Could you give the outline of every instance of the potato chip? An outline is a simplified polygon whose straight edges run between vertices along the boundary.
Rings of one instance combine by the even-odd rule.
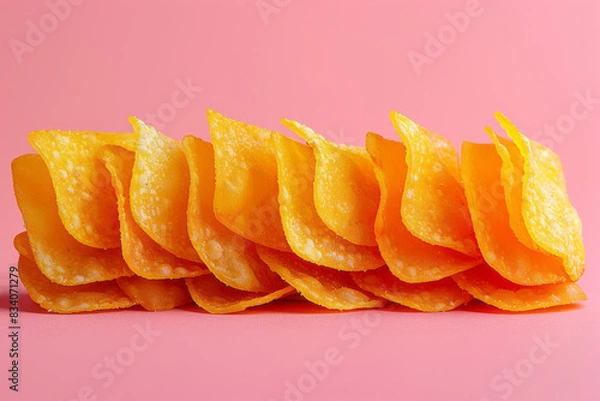
[[[46,162],[55,191],[60,218],[67,231],[80,242],[86,245],[102,249],[115,248],[120,246],[119,231],[115,194],[110,184],[110,178],[102,163],[96,158],[98,150],[105,144],[113,144],[133,148],[136,137],[132,134],[60,131],[34,131],[29,136],[30,143]]]
[[[396,112],[391,112],[391,119],[394,126],[406,147],[408,171],[401,206],[401,213],[404,224],[413,235],[428,243],[449,248],[477,258],[479,253],[463,189],[459,180],[458,168],[458,158],[451,142],[421,127],[406,117]]]
[[[13,241],[14,247],[20,255],[22,255],[33,261],[36,260],[35,259],[29,240],[27,232],[22,232],[15,236]]]
[[[386,301],[362,290],[352,279],[349,272],[338,271],[308,262],[291,253],[283,252],[259,246],[257,250],[261,258],[289,284],[297,290],[304,297],[311,302],[329,309],[344,310],[349,310],[380,307],[385,305]]]
[[[541,144],[529,139],[518,131],[516,127],[505,117],[500,113],[496,113],[496,117],[507,133],[513,140],[520,151],[523,158],[523,177],[522,212],[525,225],[534,242],[547,252],[562,258],[566,270],[570,278],[575,281],[581,277],[585,268],[584,259],[584,250],[582,238],[582,224],[577,212],[569,200],[560,158],[553,152]]]
[[[145,124],[132,116],[130,120],[135,132],[139,135],[130,192],[130,201],[131,209],[134,219],[145,232],[156,242],[164,248],[178,257],[195,262],[201,261],[190,241],[187,230],[187,208],[189,187],[190,183],[187,162],[178,142],[158,132],[154,127]]]
[[[508,280],[521,285],[537,285],[561,282],[568,279],[563,267],[561,259],[555,256],[542,254],[531,249],[522,244],[515,235],[510,226],[503,188],[501,184],[501,160],[493,144],[476,144],[465,141],[462,148],[461,170],[470,211],[479,246],[486,262]]]
[[[418,310],[426,312],[435,312],[448,311],[456,308],[470,301],[473,297],[466,291],[461,289],[452,278],[448,277],[437,281],[432,282],[411,284],[400,281],[397,277],[392,274],[386,266],[378,269],[366,272],[362,272],[352,273],[352,277],[359,287],[380,297],[399,304]]]
[[[165,280],[150,280],[135,276],[132,277],[124,277],[117,279],[117,283],[122,290],[133,300],[147,310],[152,311],[158,311],[169,310],[193,302],[183,279]]]
[[[182,141],[182,146],[189,165],[191,182],[188,209],[188,231],[193,245],[201,258],[210,270],[221,282],[238,290],[256,292],[271,292],[282,288],[286,286],[285,282],[260,259],[255,248],[255,244],[230,230],[218,221],[215,216],[213,206],[215,187],[215,176],[213,148],[211,144],[200,139],[190,136],[185,136]]]
[[[266,304],[272,301],[295,293],[294,289],[288,286],[270,293],[260,293],[240,291],[227,286],[210,274],[205,276],[185,279],[189,291],[195,303],[203,309],[214,314],[232,313],[242,311],[250,307],[262,305]]]
[[[282,120],[283,124],[306,141],[313,148],[315,157],[314,198],[314,204],[318,215],[326,226],[346,240],[358,245],[371,246],[377,246],[373,227],[379,201],[379,187],[373,171],[372,163],[365,149],[360,147],[337,144],[329,141],[306,126],[291,120]]]
[[[277,171],[274,152],[270,145],[270,131],[244,123],[229,119],[214,111],[209,109],[207,114],[214,151],[216,179],[214,202],[214,209],[217,219],[231,230],[255,243],[286,251],[290,250],[283,231],[277,199]]]
[[[454,279],[459,286],[470,293],[473,297],[498,308],[509,311],[526,311],[573,303],[587,299],[582,289],[574,282],[567,282],[534,286],[522,286],[507,280],[487,265],[484,264],[453,276]]]
[[[50,312],[69,313],[127,308],[132,306],[136,303],[124,293],[114,280],[70,287],[59,285],[50,281],[36,266],[35,262],[21,255],[18,262],[19,276],[24,286],[27,290],[32,300],[43,308]]]
[[[104,250],[87,246],[79,242],[68,233],[60,219],[54,191],[48,170],[41,156],[37,155],[23,155],[12,161],[13,184],[18,206],[21,211],[36,262],[43,274],[55,283],[68,286],[74,286],[93,282],[110,280],[123,276],[134,275],[122,258],[120,249],[112,249]]]
[[[281,134],[274,133],[272,137],[273,146],[276,150],[276,154],[279,188],[279,196],[280,212],[286,236],[292,250],[302,258],[311,262],[339,270],[356,271],[374,269],[384,264],[377,247],[370,247],[354,244],[344,239],[328,228],[319,217],[315,209],[312,184],[315,176],[315,159],[312,149],[308,146],[295,141]]]
[[[389,140],[370,132],[366,138],[367,149],[373,160],[376,175],[381,191],[381,199],[375,224],[375,232],[381,254],[392,273],[401,280],[411,283],[434,281],[447,277],[481,263],[481,259],[468,256],[452,249],[430,244],[414,236],[406,227],[402,221],[401,212],[401,204],[407,172],[406,157],[406,147],[400,142]]]
[[[134,162],[134,153],[119,147],[108,145],[101,151],[101,157],[112,177],[112,183],[117,194],[123,258],[134,273],[146,279],[171,279],[196,276],[209,273],[207,268],[203,264],[186,260],[178,257],[166,250],[158,244],[140,228],[133,218],[130,205],[130,186]]]

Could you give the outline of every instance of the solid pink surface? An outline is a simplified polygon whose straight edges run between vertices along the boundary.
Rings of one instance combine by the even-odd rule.
[[[5,272],[0,279],[0,318],[6,330],[0,343],[0,399],[31,400],[219,399],[278,400],[425,400],[432,399],[483,400],[599,400],[600,347],[599,196],[598,186],[600,110],[600,2],[437,1],[307,2],[283,0],[215,1],[81,1],[51,0],[1,3],[0,12],[1,72],[0,105],[3,127],[0,148],[2,158],[0,203],[5,210],[0,242]],[[208,139],[205,111],[209,107],[244,121],[287,133],[278,120],[284,117],[298,120],[338,142],[362,144],[368,130],[397,139],[387,115],[394,109],[454,141],[490,142],[482,127],[497,126],[492,113],[501,110],[525,133],[552,147],[562,158],[570,197],[583,219],[587,270],[580,283],[590,299],[577,305],[542,313],[505,314],[481,307],[440,314],[415,313],[404,309],[346,313],[335,313],[291,304],[285,308],[269,306],[238,315],[212,316],[193,309],[154,313],[140,310],[64,316],[43,313],[21,290],[21,381],[18,395],[8,390],[8,267],[17,260],[11,239],[24,228],[12,194],[9,160],[31,151],[26,135],[32,130],[50,128],[109,131],[131,130],[126,117],[136,115],[178,139],[188,132]]]

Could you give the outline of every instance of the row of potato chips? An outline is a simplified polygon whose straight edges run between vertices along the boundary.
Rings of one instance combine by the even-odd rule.
[[[422,311],[449,311],[475,298],[503,310],[523,311],[582,301],[586,296],[576,283],[585,269],[580,219],[568,199],[560,160],[553,152],[523,135],[501,113],[496,116],[510,139],[502,138],[486,127],[493,144],[463,143],[460,165],[454,144],[393,111],[390,118],[402,141],[393,141],[369,132],[364,148],[333,143],[296,121],[281,120],[300,140],[237,121],[209,109],[208,116],[212,144],[190,135],[177,142],[136,118],[130,118],[134,133],[110,133],[59,131],[35,131],[28,138],[38,154],[23,155],[12,162],[14,190],[27,230],[15,237],[20,276],[32,299],[48,311],[63,313],[125,308],[138,304],[149,310],[165,310],[193,302],[210,313],[229,313],[288,297],[304,299],[330,309],[345,310],[382,307],[389,301]]]

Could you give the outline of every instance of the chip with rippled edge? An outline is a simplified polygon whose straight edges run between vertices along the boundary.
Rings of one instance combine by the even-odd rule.
[[[123,277],[116,280],[119,287],[137,304],[150,311],[161,311],[174,309],[174,308],[191,303],[192,299],[183,279],[165,280],[150,280],[137,276],[131,277]]]
[[[162,247],[140,228],[133,218],[130,206],[130,185],[134,163],[134,152],[115,146],[107,145],[102,151],[100,155],[111,175],[113,187],[117,195],[123,257],[130,268],[136,274],[147,279],[171,279],[197,276],[209,273],[207,268],[201,263],[179,258]]]
[[[282,288],[286,286],[285,282],[260,259],[255,248],[255,244],[230,230],[218,221],[214,213],[213,204],[215,188],[215,177],[213,148],[210,143],[192,136],[185,136],[182,141],[182,147],[187,159],[190,172],[190,188],[188,208],[188,231],[193,245],[201,258],[212,273],[225,284],[239,290],[255,292],[271,292]]]
[[[503,310],[518,312],[527,311],[569,304],[587,299],[582,289],[575,283],[570,281],[559,283],[534,286],[522,286],[505,279],[493,269],[484,264],[459,274],[452,277],[460,287],[471,294],[475,298]]]
[[[402,221],[400,208],[407,172],[407,166],[405,161],[406,147],[400,142],[386,139],[377,134],[369,133],[366,140],[367,149],[373,160],[375,173],[380,186],[381,196],[377,217],[375,223],[375,232],[381,254],[392,273],[403,281],[413,283],[435,281],[477,265],[481,262],[481,258],[471,257],[452,249],[430,244],[414,236],[406,227]]]
[[[227,118],[209,108],[207,115],[214,152],[216,181],[213,207],[218,220],[231,230],[255,243],[286,251],[290,250],[284,234],[279,213],[277,178],[277,170],[274,151],[269,140],[271,131]]]
[[[57,207],[55,194],[52,181],[45,163],[40,155],[24,155],[12,160],[12,171],[14,190],[18,206],[22,214],[35,259],[36,264],[45,276],[55,283],[68,286],[74,286],[93,282],[110,280],[123,276],[130,276],[134,273],[129,269],[122,256],[120,248],[104,250],[87,246],[79,242],[67,232],[61,221]]]
[[[409,307],[420,311],[429,312],[439,312],[452,310],[470,301],[472,297],[468,292],[460,288],[453,279],[449,277],[436,281],[424,283],[407,283],[400,280],[390,272],[389,268],[385,267],[367,272],[362,272],[352,273],[352,277],[359,287],[389,301]]]
[[[178,257],[195,262],[201,261],[190,241],[187,230],[187,207],[189,187],[190,183],[187,162],[178,142],[160,133],[153,127],[144,123],[138,119],[131,117],[130,121],[138,137],[136,152],[130,191],[130,202],[132,214],[135,220],[144,231],[155,241],[164,248]]]
[[[558,257],[537,252],[527,247],[519,241],[510,226],[508,211],[501,179],[501,167],[502,161],[493,144],[476,144],[468,142],[464,142],[462,147],[461,170],[470,211],[479,246],[486,262],[508,280],[521,285],[536,285],[563,282],[569,279],[563,267],[562,260]]]
[[[327,227],[320,218],[315,209],[312,184],[315,177],[315,158],[310,147],[280,134],[274,133],[271,138],[276,154],[278,176],[280,212],[286,236],[292,250],[301,258],[313,263],[339,270],[354,271],[362,271],[377,268],[384,264],[377,247],[356,245],[346,240]]]
[[[208,275],[193,278],[185,279],[189,291],[194,302],[200,307],[208,312],[215,314],[220,314],[240,312],[245,310],[251,307],[263,305],[292,294],[296,293],[293,287],[288,286],[269,293],[261,293],[241,291],[235,289],[227,286],[212,275]]]
[[[457,155],[452,142],[421,127],[406,117],[396,112],[391,112],[390,116],[393,124],[406,148],[406,161],[408,169],[401,207],[402,220],[411,233],[422,240],[431,244],[446,247],[475,257],[479,255],[467,204],[461,182]]]
[[[318,215],[327,227],[346,240],[354,244],[366,246],[377,246],[373,228],[378,206],[379,196],[379,187],[373,171],[373,165],[365,149],[360,147],[338,144],[329,141],[311,129],[297,122],[289,120],[281,120],[284,125],[306,141],[313,148],[315,157],[314,192],[314,206]]]
[[[582,224],[577,212],[571,203],[568,197],[565,180],[560,159],[555,153],[541,144],[529,139],[518,131],[516,127],[504,116],[500,112],[494,115],[519,149],[523,158],[523,171],[522,210],[524,223],[533,241],[548,253],[560,257],[569,276],[574,281],[580,278],[585,268],[584,259],[584,249],[582,237]]]
[[[304,298],[313,303],[329,309],[340,310],[348,310],[383,307],[388,301],[386,301],[362,290],[354,281],[349,272],[338,271],[308,262],[291,253],[278,251],[264,247],[258,247],[258,253],[263,260],[289,284],[297,290]]]
[[[136,135],[129,133],[101,133],[85,131],[66,131],[48,130],[32,132],[29,136],[29,141],[34,148],[43,158],[48,168],[56,196],[60,218],[67,231],[80,242],[86,245],[103,249],[119,247],[119,227],[115,196],[110,184],[110,178],[101,161],[97,159],[98,150],[107,143],[131,148],[135,146]]]

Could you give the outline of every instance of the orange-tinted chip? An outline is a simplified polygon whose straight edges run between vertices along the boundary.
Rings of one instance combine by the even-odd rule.
[[[178,142],[160,133],[153,127],[145,124],[141,121],[132,117],[130,121],[139,136],[137,146],[130,192],[131,211],[135,220],[144,231],[155,241],[168,251],[181,258],[200,263],[200,259],[192,245],[187,233],[187,209],[189,186],[189,172],[185,156]]]
[[[291,294],[295,293],[294,289],[288,286],[270,293],[259,293],[240,291],[232,288],[225,285],[212,275],[207,275],[185,280],[189,291],[195,303],[203,309],[211,313],[218,314],[240,312],[250,307],[262,305]]]
[[[132,299],[138,304],[150,311],[157,311],[168,310],[193,302],[183,279],[167,280],[149,280],[136,276],[131,277],[125,277],[117,279],[117,283],[122,290]]]
[[[48,280],[40,271],[33,261],[22,255],[18,260],[19,275],[32,300],[43,308],[50,312],[69,313],[127,308],[132,306],[136,303],[124,293],[114,280],[71,287],[58,285]]]
[[[379,189],[370,158],[364,148],[333,143],[329,141],[306,126],[290,120],[282,120],[283,124],[305,140],[313,148],[315,156],[314,203],[317,213],[326,226],[346,240],[358,245],[373,246],[377,245],[374,232],[374,223],[379,200]]]
[[[349,310],[367,308],[376,308],[385,305],[386,301],[362,290],[352,279],[349,272],[337,271],[310,263],[293,254],[274,250],[263,247],[258,247],[258,252],[261,258],[290,285],[298,290],[301,295],[311,302],[329,309],[344,310]]]
[[[188,230],[192,243],[203,261],[214,275],[225,284],[239,290],[255,292],[271,292],[282,288],[286,286],[285,282],[260,259],[255,248],[255,244],[230,230],[217,220],[214,213],[213,204],[215,184],[214,158],[212,145],[198,138],[187,136],[182,141],[182,146],[188,162],[191,182],[188,209]]]
[[[575,281],[582,275],[585,267],[584,262],[584,250],[582,238],[582,224],[577,212],[569,200],[560,158],[553,152],[541,144],[529,139],[518,131],[510,121],[500,113],[496,113],[496,117],[509,136],[513,139],[520,151],[524,162],[522,205],[522,212],[525,225],[534,242],[547,252],[562,258],[566,270],[570,278]]]
[[[406,147],[408,171],[401,207],[402,220],[411,233],[425,242],[453,249],[471,256],[478,257],[479,253],[463,189],[458,178],[458,160],[455,149],[450,141],[421,127],[406,117],[396,112],[391,112],[391,120]]]
[[[269,138],[272,132],[251,125],[229,119],[212,110],[208,110],[207,114],[214,151],[216,182],[214,201],[214,209],[217,219],[231,230],[256,243],[282,250],[290,251],[284,234],[279,213],[279,205],[277,201],[277,171],[274,151],[270,145]]]
[[[574,282],[568,282],[535,286],[524,286],[513,283],[505,279],[485,264],[461,273],[453,277],[459,286],[470,293],[475,298],[501,309],[511,311],[526,311],[568,304],[587,299],[582,289]]]
[[[143,231],[134,220],[131,212],[129,196],[134,162],[134,153],[119,147],[108,145],[101,153],[101,157],[110,173],[112,178],[112,182],[117,195],[120,225],[121,229],[122,255],[131,270],[136,274],[147,279],[170,279],[196,276],[209,273],[205,265],[197,262],[192,262],[178,257],[166,250],[158,244]]]
[[[451,310],[470,301],[472,297],[468,292],[460,288],[451,277],[432,282],[411,284],[400,281],[397,277],[393,275],[387,267],[383,267],[374,271],[352,273],[352,277],[359,287],[378,296],[393,302],[418,310],[428,312],[438,312]]]
[[[344,239],[328,228],[319,217],[314,206],[313,195],[313,182],[315,175],[315,159],[312,149],[308,146],[295,141],[281,134],[274,133],[272,137],[273,146],[277,150],[276,155],[278,175],[280,212],[286,236],[292,250],[302,258],[316,264],[333,268],[338,270],[355,271],[361,271],[377,268],[384,264],[377,247],[370,247],[354,244]]]
[[[381,254],[392,273],[403,281],[413,283],[432,281],[447,277],[481,263],[481,259],[468,256],[452,249],[430,244],[414,236],[406,227],[402,221],[401,214],[401,204],[407,172],[407,166],[405,161],[406,149],[402,143],[386,139],[370,132],[367,136],[367,149],[373,160],[376,175],[381,191],[381,199],[375,224],[375,231]]]
[[[29,240],[27,232],[22,232],[15,236],[13,241],[14,247],[20,255],[22,255],[33,261],[35,259]]]
[[[562,260],[555,256],[543,254],[535,251],[522,244],[515,235],[510,226],[503,188],[501,182],[501,159],[492,144],[478,144],[463,142],[461,168],[468,202],[478,243],[485,261],[504,277],[512,282],[523,285],[537,285],[561,282],[568,279],[562,265]]]
[[[13,160],[12,165],[13,185],[18,205],[21,211],[36,262],[43,274],[57,284],[72,286],[94,282],[110,280],[123,276],[129,276],[134,274],[126,264],[122,257],[120,249],[101,250],[84,245],[71,236],[62,225],[57,208],[55,195],[51,179],[43,159],[38,155],[24,155]]]
[[[59,131],[36,131],[29,135],[29,142],[43,158],[51,176],[56,196],[60,218],[67,231],[80,242],[89,246],[106,249],[118,247],[120,243],[115,194],[110,184],[110,178],[102,163],[96,157],[99,150],[104,144],[113,144],[132,148],[135,142],[135,136],[131,134]]]

